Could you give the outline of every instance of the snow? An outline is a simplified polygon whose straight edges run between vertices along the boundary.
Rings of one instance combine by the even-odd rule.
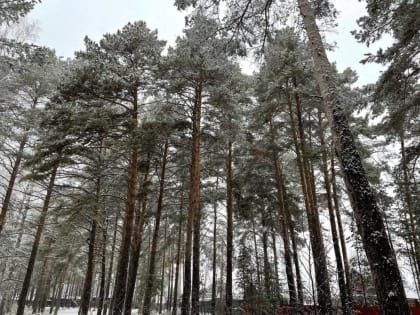
[[[78,308],[60,308],[58,312],[58,315],[78,315]],[[89,312],[89,315],[96,315],[96,310],[95,308],[91,308]],[[136,315],[139,314],[139,310],[137,309],[133,309],[132,311],[132,315]],[[151,315],[157,315],[158,313],[152,311]],[[28,314],[32,314],[32,312],[28,312]],[[165,315],[167,314],[163,312],[162,314]]]

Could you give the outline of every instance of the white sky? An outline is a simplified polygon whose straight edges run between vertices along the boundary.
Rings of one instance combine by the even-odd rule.
[[[144,20],[150,29],[158,29],[160,39],[164,39],[173,44],[177,36],[181,34],[184,23],[184,17],[182,12],[178,12],[173,5],[174,0],[57,0],[43,0],[41,4],[36,5],[35,9],[29,14],[29,18],[38,21],[41,29],[37,43],[43,45],[54,48],[59,56],[72,57],[74,51],[83,49],[83,39],[86,35],[95,40],[99,40],[104,33],[116,31],[130,21]],[[329,42],[337,42],[338,47],[335,51],[329,53],[330,60],[337,63],[337,68],[341,71],[348,67],[356,70],[359,75],[358,85],[375,82],[381,67],[375,64],[362,65],[359,62],[367,51],[375,52],[378,46],[374,46],[369,49],[364,44],[358,44],[349,32],[356,28],[356,19],[364,13],[364,3],[354,0],[335,0],[336,8],[341,12],[338,21],[338,28],[333,32],[328,32],[326,35]]]

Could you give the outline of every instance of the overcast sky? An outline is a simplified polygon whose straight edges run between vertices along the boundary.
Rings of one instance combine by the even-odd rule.
[[[29,18],[38,21],[40,28],[40,34],[36,43],[54,48],[59,56],[72,57],[74,51],[83,49],[83,39],[86,35],[95,40],[99,40],[104,33],[115,31],[131,21],[144,20],[151,29],[158,29],[160,38],[173,44],[177,36],[181,34],[184,23],[184,17],[182,12],[178,12],[173,5],[174,0],[43,0],[41,4],[36,5],[35,9],[29,14]],[[381,67],[375,64],[363,65],[359,63],[367,51],[375,52],[378,46],[374,46],[368,49],[365,45],[358,44],[349,32],[357,27],[355,20],[364,13],[364,3],[356,0],[335,0],[337,9],[341,12],[338,21],[338,26],[335,30],[326,34],[329,42],[336,41],[338,46],[335,52],[329,52],[330,60],[337,63],[337,67],[341,71],[348,67],[356,70],[359,75],[358,85],[375,82]]]

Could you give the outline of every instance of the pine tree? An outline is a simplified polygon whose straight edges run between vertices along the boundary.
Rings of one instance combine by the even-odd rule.
[[[315,2],[314,7],[308,0],[297,0],[296,4],[299,10],[308,39],[309,46],[313,61],[315,77],[324,103],[324,108],[333,136],[335,150],[343,171],[347,188],[351,196],[352,204],[359,230],[375,280],[378,298],[383,314],[409,314],[404,288],[394,252],[391,246],[384,223],[384,219],[379,208],[377,199],[368,180],[346,116],[343,111],[341,101],[337,89],[337,83],[330,63],[327,57],[325,49],[316,20],[316,16],[327,17],[335,14],[327,2]],[[249,1],[233,4],[228,14],[228,24],[244,29],[251,23],[255,23],[260,16],[262,21],[257,22],[259,33],[254,31],[252,35],[256,34],[262,36],[256,40],[265,40],[271,25],[270,20],[270,8],[274,8],[271,1]],[[182,9],[192,5],[197,5],[196,1],[179,0],[175,3]],[[213,1],[214,5],[219,5],[219,1]]]
[[[191,144],[191,172],[189,206],[186,237],[184,272],[184,285],[182,305],[182,314],[190,314],[190,295],[191,297],[191,314],[198,314],[199,310],[200,263],[200,231],[201,221],[200,198],[200,154],[202,109],[203,101],[206,96],[206,89],[223,81],[223,73],[227,55],[225,49],[229,43],[226,38],[211,37],[219,25],[215,21],[198,14],[191,20],[191,27],[185,30],[185,36],[177,39],[175,48],[168,51],[168,69],[169,91],[177,95],[182,100],[186,100],[187,104],[191,106],[190,118],[192,127]],[[191,276],[191,264],[192,266],[192,279]],[[193,258],[191,263],[191,253]]]
[[[53,92],[58,80],[59,67],[57,58],[51,50],[43,48],[31,53],[31,55],[20,61],[21,66],[8,75],[5,80],[3,80],[1,88],[6,94],[2,100],[9,109],[5,111],[10,113],[9,119],[16,115],[19,119],[14,119],[14,123],[15,127],[19,126],[19,132],[15,131],[18,143],[18,147],[16,152],[14,152],[15,158],[2,205],[0,216],[0,235],[2,231],[11,200],[14,187],[21,165],[25,148],[29,140],[31,125],[29,121],[37,111],[37,106],[48,99]],[[13,135],[8,135],[8,143],[12,140]]]
[[[157,40],[157,31],[150,31],[144,22],[128,23],[123,29],[114,34],[106,34],[100,42],[96,43],[87,38],[85,40],[86,50],[78,53],[77,56],[80,61],[73,71],[73,78],[62,87],[62,93],[69,99],[81,98],[87,100],[99,100],[110,106],[119,108],[120,113],[126,117],[126,124],[129,128],[129,133],[133,136],[129,144],[130,150],[130,159],[129,163],[127,197],[119,259],[117,266],[117,272],[113,296],[112,315],[120,315],[123,311],[126,293],[127,271],[129,263],[129,257],[133,228],[137,189],[138,147],[136,136],[139,114],[139,94],[145,92],[150,93],[152,88],[153,76],[157,69],[164,42]]]
[[[27,14],[31,10],[32,10],[35,5],[41,1],[39,0],[4,0],[0,2],[0,24],[14,22],[18,21],[22,17]]]

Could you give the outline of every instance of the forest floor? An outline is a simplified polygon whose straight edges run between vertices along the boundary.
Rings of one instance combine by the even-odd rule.
[[[58,312],[58,315],[78,315],[78,312],[79,308],[60,308]],[[89,315],[96,315],[96,310],[95,308],[91,308],[89,312]],[[138,309],[133,309],[132,311],[132,315],[138,315]],[[158,312],[154,312],[152,311],[151,315],[159,315],[159,313]],[[162,312],[162,314],[160,315],[166,315],[170,313],[168,313]],[[48,313],[48,311],[46,310],[43,315],[47,315]]]

